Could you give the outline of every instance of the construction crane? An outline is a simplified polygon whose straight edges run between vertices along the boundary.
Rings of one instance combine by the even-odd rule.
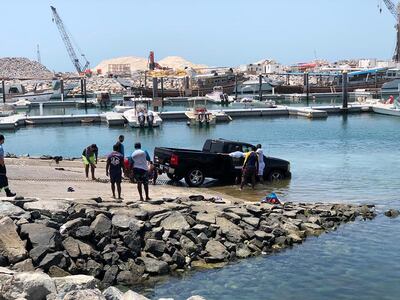
[[[37,44],[37,60],[40,64],[41,62],[41,58],[39,44]]]
[[[57,26],[60,33],[62,39],[66,47],[69,56],[78,73],[80,74],[85,72],[87,69],[90,63],[89,62],[86,58],[84,54],[80,53],[80,54],[85,61],[85,63],[83,67],[72,45],[70,38],[60,17],[57,12],[55,7],[51,6],[50,5],[53,15],[53,22],[55,22]]]
[[[383,0],[386,6],[391,13],[395,18],[397,23],[396,24],[395,29],[396,27],[396,33],[397,35],[395,53],[394,51],[393,60],[396,62],[400,62],[400,2],[397,6],[390,0]]]

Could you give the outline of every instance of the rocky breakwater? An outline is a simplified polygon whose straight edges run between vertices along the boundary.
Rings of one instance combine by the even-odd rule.
[[[219,264],[264,253],[272,253],[302,242],[307,236],[316,236],[324,232],[336,229],[340,224],[354,220],[359,216],[372,219],[375,215],[373,206],[360,206],[340,204],[321,204],[287,203],[280,205],[243,203],[239,204],[227,203],[220,199],[205,199],[201,196],[192,196],[187,198],[166,198],[147,202],[129,203],[99,202],[100,199],[79,201],[23,199],[0,202],[0,265],[11,270],[22,272],[40,270],[54,277],[68,276],[78,274],[90,275],[98,279],[102,287],[119,284],[128,286],[146,281],[150,277],[162,275],[192,267],[200,267],[206,264]]]

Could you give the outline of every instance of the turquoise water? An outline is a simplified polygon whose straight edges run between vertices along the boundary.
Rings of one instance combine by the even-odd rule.
[[[187,127],[183,122],[165,122],[160,129],[148,130],[135,130],[128,128],[109,128],[103,125],[39,127],[26,127],[13,132],[6,132],[5,150],[17,154],[79,156],[85,146],[91,143],[97,143],[101,154],[108,153],[119,134],[126,134],[126,151],[132,151],[134,142],[139,141],[151,151],[157,146],[201,148],[205,139],[219,137],[263,144],[266,154],[286,159],[291,162],[293,178],[280,184],[261,186],[254,192],[249,190],[240,193],[236,187],[216,187],[215,189],[257,201],[265,192],[275,191],[284,201],[312,201],[366,203],[375,203],[380,213],[387,208],[400,208],[399,194],[400,182],[400,118],[371,114],[343,116],[330,116],[325,120],[311,120],[293,117],[254,119],[239,119],[227,124],[219,124],[214,127],[199,129]],[[400,219],[389,219],[380,214],[375,220],[366,222],[358,221],[341,227],[338,231],[308,240],[302,245],[275,255],[241,261],[219,270],[202,271],[190,273],[180,278],[173,278],[158,284],[147,293],[154,299],[160,297],[173,297],[177,299],[185,299],[195,293],[211,299],[398,299],[400,292],[400,243],[398,236],[400,229]]]

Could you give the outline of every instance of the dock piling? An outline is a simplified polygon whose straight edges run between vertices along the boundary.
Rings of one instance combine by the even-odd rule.
[[[342,109],[347,109],[348,107],[348,74],[347,72],[343,72],[342,75]]]
[[[83,77],[80,78],[81,92],[82,97],[84,94],[84,88]]]
[[[259,101],[262,101],[262,93],[263,95],[262,90],[262,78],[263,80],[261,73],[259,76]]]
[[[62,78],[60,80],[60,91],[61,101],[64,102],[64,82]]]
[[[5,80],[2,80],[2,95],[3,103],[6,103],[6,97],[5,84]]]
[[[153,90],[152,88],[153,94],[153,99],[157,97],[158,95],[158,79],[157,77],[153,77]]]
[[[162,76],[160,80],[161,82],[161,99],[163,102],[164,98],[164,79]]]
[[[306,94],[306,103],[308,107],[309,105],[309,89],[310,91],[309,86],[309,74],[310,73],[306,72],[304,74],[304,91]]]
[[[87,110],[87,97],[86,82],[86,78],[84,78],[83,81],[84,99],[85,103],[85,110]]]
[[[238,88],[237,90],[238,86],[237,74],[235,74],[235,100],[239,99],[238,98]]]

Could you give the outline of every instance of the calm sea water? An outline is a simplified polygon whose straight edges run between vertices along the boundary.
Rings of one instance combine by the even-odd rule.
[[[291,162],[293,177],[290,181],[272,185],[259,186],[256,191],[247,190],[241,194],[235,186],[214,188],[230,194],[256,201],[267,192],[274,191],[285,201],[375,203],[380,213],[388,208],[400,208],[399,194],[400,182],[400,118],[368,114],[343,116],[330,116],[325,120],[310,120],[293,117],[254,119],[239,119],[229,123],[201,129],[189,128],[182,122],[165,122],[161,128],[152,130],[135,130],[128,128],[109,128],[103,125],[38,127],[22,128],[14,132],[6,132],[5,150],[17,154],[79,156],[85,146],[91,143],[97,143],[101,154],[108,153],[119,134],[126,135],[126,151],[133,151],[133,143],[139,141],[151,151],[157,146],[200,148],[206,138],[224,138],[262,144],[266,154],[286,159]],[[375,220],[365,222],[359,221],[342,226],[338,231],[308,240],[302,245],[275,255],[241,261],[221,269],[189,273],[179,278],[173,278],[158,284],[146,292],[151,298],[172,297],[176,299],[185,299],[191,295],[198,294],[210,299],[398,299],[400,292],[400,243],[398,236],[400,229],[400,219],[389,219],[380,214]]]

